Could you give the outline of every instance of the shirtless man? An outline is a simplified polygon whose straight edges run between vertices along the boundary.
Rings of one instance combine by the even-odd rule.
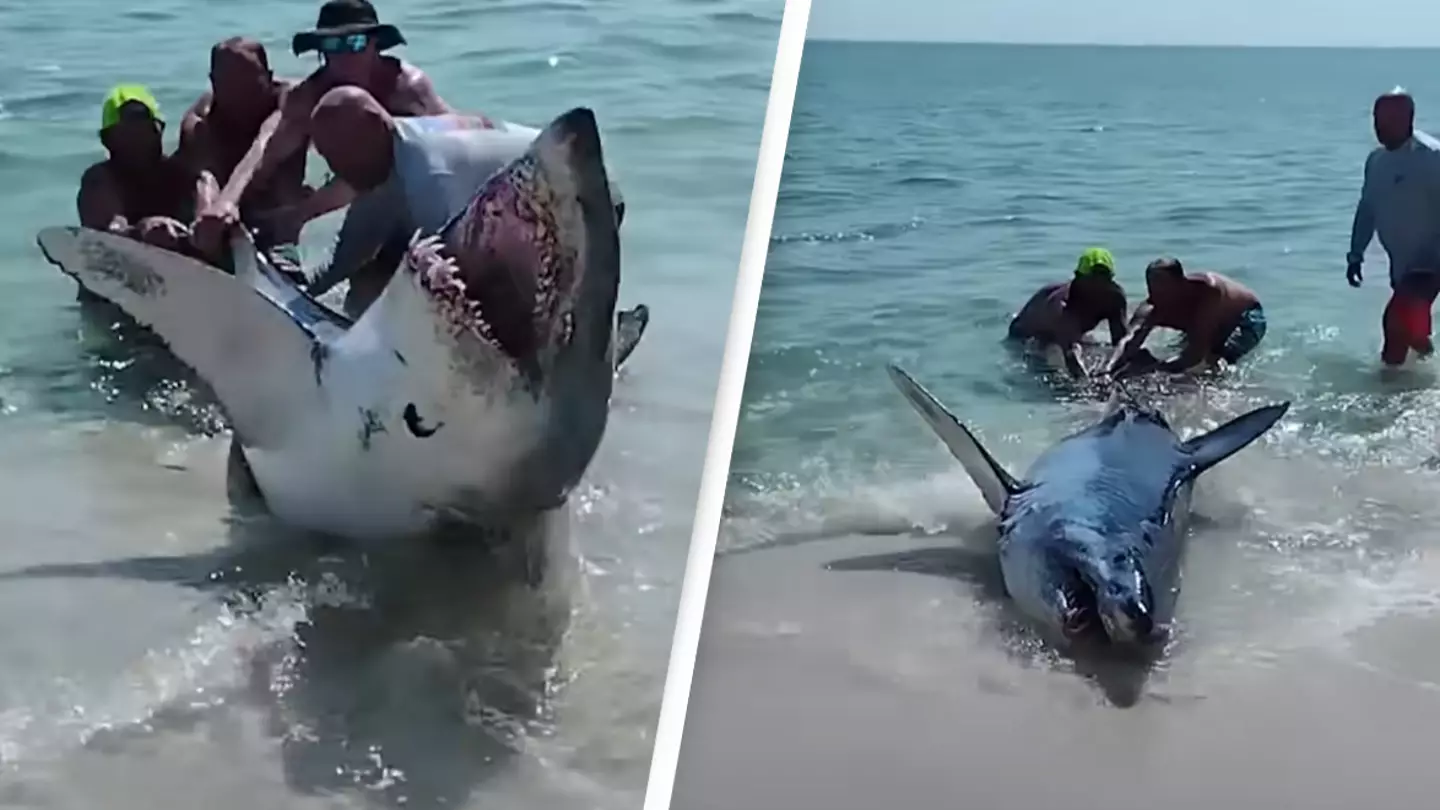
[[[1267,326],[1263,310],[1255,293],[1234,280],[1213,272],[1187,275],[1178,259],[1162,258],[1149,263],[1146,270],[1148,297],[1137,309],[1132,320],[1133,331],[1117,348],[1106,368],[1107,373],[1137,374],[1149,371],[1186,372],[1219,359],[1233,365],[1255,348],[1265,336]],[[1161,362],[1142,346],[1155,327],[1171,328],[1184,334],[1184,347],[1179,357]]]
[[[264,46],[250,38],[234,37],[213,45],[210,57],[210,88],[189,108],[181,122],[178,156],[185,160],[193,172],[209,171],[221,184],[228,182],[268,118],[278,110],[292,82],[274,78]],[[305,184],[306,152],[302,150],[283,161],[264,183],[252,183],[240,200],[241,217],[251,226],[259,224],[266,212],[301,203],[311,192]],[[272,255],[284,251],[289,262],[298,264],[299,227],[277,219],[278,228],[260,228],[258,246]]]
[[[335,87],[348,86],[366,90],[390,115],[407,116],[451,114],[451,107],[439,97],[427,75],[414,66],[382,52],[406,42],[396,26],[380,23],[374,8],[368,0],[329,0],[320,9],[316,29],[294,35],[292,47],[296,55],[318,50],[325,63],[286,94],[279,109],[268,118],[214,202],[203,209],[195,225],[195,240],[206,251],[218,251],[228,229],[239,220],[238,204],[253,183],[264,182],[269,175],[309,146],[311,114],[321,97]],[[355,193],[342,182],[329,185],[292,211],[292,227],[351,202]]]
[[[1110,251],[1098,247],[1085,250],[1080,256],[1072,280],[1044,285],[1034,294],[1010,323],[1008,335],[1013,340],[1031,341],[1043,348],[1057,347],[1061,352],[1067,369],[1073,377],[1082,378],[1088,374],[1076,351],[1077,344],[1103,322],[1108,322],[1112,346],[1119,344],[1127,332],[1125,320],[1127,304],[1124,292],[1115,280],[1115,262]]]
[[[99,138],[109,157],[89,167],[82,176],[76,202],[81,226],[123,235],[169,250],[183,250],[187,245],[197,192],[196,176],[183,162],[164,153],[162,137],[165,124],[157,101],[144,86],[132,84],[115,86],[103,100]]]
[[[1393,293],[1382,315],[1382,363],[1391,367],[1403,364],[1412,350],[1423,357],[1433,355],[1431,308],[1440,290],[1440,143],[1414,127],[1415,105],[1410,95],[1398,88],[1377,98],[1373,108],[1374,131],[1379,144],[1366,159],[1362,188],[1353,221],[1346,276],[1351,287],[1361,286],[1363,255],[1376,234],[1389,259],[1389,280]]]

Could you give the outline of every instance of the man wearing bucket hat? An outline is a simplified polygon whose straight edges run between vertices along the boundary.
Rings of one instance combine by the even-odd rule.
[[[1152,262],[1146,267],[1147,299],[1137,308],[1132,321],[1133,330],[1115,351],[1106,369],[1108,373],[1130,375],[1154,371],[1185,373],[1221,360],[1233,366],[1256,348],[1266,334],[1267,325],[1264,311],[1255,293],[1239,282],[1214,272],[1188,273],[1177,258],[1165,257]],[[1162,362],[1142,346],[1155,327],[1174,329],[1182,334],[1185,346],[1179,356]]]
[[[84,171],[76,201],[80,223],[85,227],[124,235],[167,249],[184,251],[188,246],[191,219],[196,206],[197,178],[181,161],[164,153],[162,138],[165,122],[158,103],[146,86],[125,83],[111,89],[102,102],[99,138],[109,156]]]
[[[1112,345],[1118,345],[1125,335],[1127,303],[1124,292],[1115,279],[1115,261],[1109,250],[1093,246],[1082,252],[1070,281],[1047,284],[1035,292],[1010,323],[1008,334],[1011,339],[1028,342],[1044,351],[1059,349],[1070,375],[1083,378],[1087,373],[1076,351],[1077,345],[1103,321],[1109,325]]]
[[[419,68],[383,52],[407,42],[396,26],[380,22],[374,6],[367,0],[330,0],[321,7],[315,29],[295,34],[291,47],[297,55],[317,51],[323,65],[289,91],[279,109],[267,121],[213,203],[202,209],[195,225],[197,243],[208,252],[219,251],[229,228],[239,221],[238,203],[252,183],[259,182],[309,145],[311,113],[321,97],[336,86],[352,86],[365,90],[392,116],[425,116],[451,113],[451,107],[439,97],[430,79]],[[351,202],[355,193],[342,183],[334,183],[314,195],[293,213],[299,223]]]

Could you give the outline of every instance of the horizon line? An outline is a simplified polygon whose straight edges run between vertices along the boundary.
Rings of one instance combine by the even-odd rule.
[[[1303,50],[1375,50],[1440,51],[1440,46],[1428,45],[1339,44],[1333,43],[1308,44],[1290,43],[1154,42],[1092,42],[1084,41],[997,39],[993,40],[874,38],[812,36],[807,39],[807,43],[922,45],[950,45],[996,47],[1106,48],[1121,49],[1174,48],[1208,49]]]

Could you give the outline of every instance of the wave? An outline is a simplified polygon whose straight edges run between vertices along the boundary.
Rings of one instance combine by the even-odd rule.
[[[873,241],[897,238],[920,229],[926,223],[922,217],[913,217],[910,221],[898,223],[885,223],[866,227],[846,229],[832,232],[805,231],[771,236],[771,246],[799,243],[821,243]]]

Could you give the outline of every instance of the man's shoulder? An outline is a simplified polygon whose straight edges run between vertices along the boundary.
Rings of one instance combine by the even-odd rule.
[[[113,180],[113,175],[108,160],[102,160],[89,165],[82,173],[80,181],[82,187],[86,187],[109,182]]]
[[[1259,299],[1252,289],[1242,282],[1230,276],[1214,271],[1209,271],[1204,274],[1208,280],[1208,285],[1224,299]]]
[[[1236,284],[1232,279],[1218,272],[1209,270],[1203,270],[1188,274],[1189,279],[1202,285],[1210,290],[1222,290],[1227,287]]]
[[[389,78],[378,82],[376,96],[392,115],[431,115],[453,112],[452,108],[439,96],[431,79],[426,72],[415,65],[397,57],[386,56]]]
[[[1414,130],[1412,141],[1416,151],[1421,151],[1431,153],[1440,153],[1440,141],[1429,134],[1420,130]]]
[[[1109,288],[1105,299],[1110,309],[1122,313],[1128,308],[1128,300],[1124,290],[1118,283]]]
[[[187,109],[182,119],[182,126],[197,123],[210,113],[213,102],[213,89],[206,88]]]
[[[1027,305],[1037,304],[1043,302],[1047,302],[1053,299],[1063,302],[1068,293],[1069,287],[1069,281],[1048,282],[1033,291],[1027,299]]]
[[[392,60],[393,67],[397,72],[397,78],[404,83],[413,83],[423,81],[429,78],[424,71],[416,65],[401,57],[386,55],[385,60]]]
[[[420,67],[398,56],[386,56],[386,60],[393,60],[392,64],[397,88],[412,90],[432,86],[433,82],[427,73]]]
[[[333,86],[321,67],[300,80],[277,80],[277,84],[286,84],[282,91],[281,108],[284,113],[298,113],[308,115],[325,92]]]

